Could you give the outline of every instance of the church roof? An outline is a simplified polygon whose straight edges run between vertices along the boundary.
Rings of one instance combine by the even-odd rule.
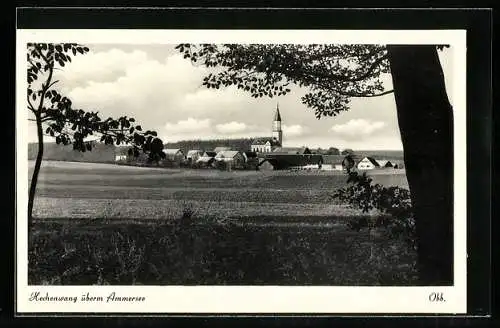
[[[252,143],[252,145],[264,145],[268,142],[270,142],[270,145],[273,146],[280,146],[280,145],[279,141],[275,138],[269,137],[265,137],[261,138],[255,138]]]
[[[279,106],[277,105],[275,114],[274,119],[274,121],[281,121],[281,116],[279,110]]]

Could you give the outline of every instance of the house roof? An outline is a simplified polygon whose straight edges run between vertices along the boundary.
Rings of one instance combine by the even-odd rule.
[[[252,145],[264,145],[268,142],[269,142],[271,146],[280,146],[280,145],[279,141],[275,138],[269,137],[263,137],[261,138],[255,138],[252,143]]]
[[[272,164],[275,168],[282,169],[295,166],[302,166],[312,164],[318,164],[322,162],[322,156],[317,154],[280,154],[270,153],[265,155],[265,160]]]
[[[372,157],[367,157],[369,156],[362,158],[358,163],[364,160],[364,159],[368,159],[374,166],[378,167],[380,166],[378,162]]]
[[[187,152],[187,156],[190,156],[199,154],[203,154],[203,151],[201,150],[190,150]]]
[[[174,155],[178,153],[179,151],[182,155],[183,153],[181,149],[163,149],[163,152],[168,155]]]
[[[342,164],[343,161],[346,156],[344,155],[322,155],[324,164]]]
[[[209,163],[209,162],[214,160],[214,157],[211,157],[203,156],[198,158],[197,162],[205,163]]]
[[[232,149],[230,147],[220,146],[218,148],[217,146],[214,150],[214,152],[218,153],[222,151],[227,151]]]
[[[391,164],[392,167],[393,163],[390,160],[384,159],[380,160],[376,160],[381,167],[383,167],[387,165],[387,164]]]
[[[217,153],[218,152],[212,151],[205,151],[202,156],[205,157],[215,157]]]
[[[226,158],[233,158],[240,153],[239,151],[229,150],[225,150],[227,151],[222,151],[216,154],[215,158],[219,159]]]
[[[276,148],[273,152],[277,154],[279,153],[284,154],[311,154],[311,152],[309,148],[305,147],[278,147],[280,148]]]

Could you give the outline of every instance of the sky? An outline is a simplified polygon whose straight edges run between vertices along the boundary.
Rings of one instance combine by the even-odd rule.
[[[331,147],[370,150],[402,150],[393,94],[371,98],[352,98],[349,110],[333,117],[316,118],[313,110],[302,104],[300,98],[306,91],[298,87],[292,87],[292,92],[286,96],[254,99],[249,94],[232,87],[216,90],[201,86],[202,78],[211,71],[203,66],[196,66],[176,52],[174,45],[86,44],[91,49],[87,55],[74,57],[71,63],[55,73],[55,78],[59,80],[57,89],[72,100],[74,107],[86,110],[99,111],[103,118],[125,116],[134,117],[143,128],[157,131],[159,136],[164,142],[191,139],[205,139],[271,136],[272,120],[278,103],[281,112],[283,133],[283,146],[302,146],[327,148]],[[452,49],[446,49],[440,54],[447,90],[451,90]],[[36,142],[36,129],[33,122],[28,122],[28,142]],[[392,89],[390,74],[383,77],[386,90]],[[448,92],[452,105],[451,93]]]

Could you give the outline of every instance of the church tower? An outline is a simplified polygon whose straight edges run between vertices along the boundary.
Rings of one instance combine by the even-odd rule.
[[[277,104],[276,110],[273,122],[272,137],[278,140],[280,144],[280,146],[283,146],[283,139],[281,125],[281,116],[279,110],[279,105]]]

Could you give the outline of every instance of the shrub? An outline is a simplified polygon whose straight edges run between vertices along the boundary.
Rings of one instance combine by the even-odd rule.
[[[364,228],[372,229],[381,227],[386,229],[393,237],[401,237],[406,241],[414,248],[416,248],[416,240],[414,216],[412,209],[409,190],[397,186],[385,187],[379,184],[373,184],[372,179],[367,176],[366,171],[361,175],[357,172],[351,170],[348,174],[347,187],[338,189],[333,198],[347,203],[352,206],[361,209],[364,213],[376,208],[382,215],[370,219],[365,217],[361,219],[348,223],[349,227],[358,231]]]

